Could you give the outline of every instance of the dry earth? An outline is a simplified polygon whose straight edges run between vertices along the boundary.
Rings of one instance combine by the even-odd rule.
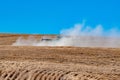
[[[0,80],[120,80],[120,49],[118,48],[90,48],[70,47],[45,47],[25,46],[10,46],[11,44],[15,42],[18,37],[23,36],[26,38],[30,35],[22,35],[10,34],[12,35],[6,34],[0,34]],[[37,38],[39,38],[42,36],[40,35],[33,35]]]

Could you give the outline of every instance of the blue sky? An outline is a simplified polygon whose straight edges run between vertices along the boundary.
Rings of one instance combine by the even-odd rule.
[[[81,23],[84,19],[86,21],[86,25],[89,25],[94,27],[99,24],[100,24],[104,27],[106,31],[111,28],[114,27],[115,27],[118,29],[120,29],[120,0],[0,0],[0,33],[29,33],[33,34],[37,33],[42,34],[57,34],[59,33],[61,29],[72,27],[73,25],[77,23]]]

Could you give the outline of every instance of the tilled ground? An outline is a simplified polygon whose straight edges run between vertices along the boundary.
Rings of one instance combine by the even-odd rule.
[[[119,74],[118,74],[111,73],[110,75],[109,71],[103,71],[105,72],[99,71],[95,70],[97,69],[89,70],[87,69],[93,69],[88,66],[82,65],[81,66],[77,65],[74,66],[73,64],[61,64],[57,63],[41,62],[32,62],[24,61],[26,62],[12,61],[3,61],[2,63],[1,61],[2,68],[3,68],[1,72],[0,79],[3,80],[111,80],[115,79],[116,80],[118,78],[119,80]],[[114,74],[114,76],[112,75]],[[110,77],[111,75],[111,79]],[[94,70],[96,71],[93,71]]]
[[[0,80],[119,80],[120,78],[120,49],[108,48],[89,48],[69,47],[45,47],[25,46],[0,46]]]

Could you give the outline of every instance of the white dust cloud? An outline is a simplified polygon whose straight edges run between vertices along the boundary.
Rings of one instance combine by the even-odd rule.
[[[34,37],[31,36],[27,39],[21,38],[23,37],[18,38],[15,43],[11,44],[14,46],[69,46],[84,47],[105,47],[120,48],[120,39],[119,32],[113,28],[114,29],[109,29],[106,33],[103,27],[101,26],[103,25],[98,25],[94,28],[90,27],[91,26],[87,26],[84,24],[77,24],[75,25],[69,29],[65,29],[60,32],[60,36],[59,34],[58,37],[54,38],[50,38],[50,36],[43,36],[43,38],[39,39],[40,40],[34,38]]]

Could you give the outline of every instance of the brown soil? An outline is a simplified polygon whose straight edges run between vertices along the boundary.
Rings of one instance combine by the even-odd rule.
[[[27,38],[30,35],[16,35],[0,34],[0,80],[119,80],[120,78],[120,49],[118,48],[91,48],[71,47],[44,47],[26,46],[10,46],[18,37],[23,36]],[[37,35],[36,38],[40,38],[41,36],[42,35]]]

